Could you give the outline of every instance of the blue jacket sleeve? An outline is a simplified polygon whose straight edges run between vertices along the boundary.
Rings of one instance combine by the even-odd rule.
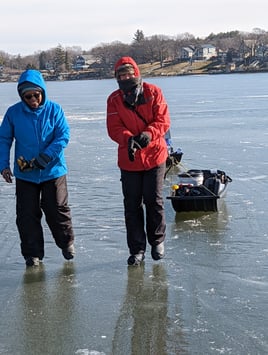
[[[2,172],[2,170],[6,168],[10,168],[10,151],[12,144],[14,135],[14,131],[13,126],[10,120],[8,114],[8,110],[4,117],[2,123],[0,127],[0,172]]]
[[[46,154],[53,160],[58,157],[63,150],[68,144],[70,137],[70,129],[67,120],[63,111],[61,107],[59,105],[58,108],[55,118],[55,123],[53,134],[53,138],[50,142],[44,149],[41,153],[45,153]]]

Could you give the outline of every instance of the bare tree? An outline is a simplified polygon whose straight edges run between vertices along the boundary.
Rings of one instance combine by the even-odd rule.
[[[87,51],[83,51],[81,47],[75,47],[63,48],[60,44],[55,48],[50,49],[46,51],[40,51],[28,56],[16,56],[0,51],[0,67],[15,70],[23,70],[27,67],[32,67],[42,70],[54,68],[58,72],[65,70],[70,71],[73,63],[77,55],[90,54],[95,58],[95,63],[90,67],[99,70],[98,75],[106,77],[112,75],[114,63],[122,56],[131,56],[136,60],[138,64],[158,62],[162,68],[165,61],[176,61],[182,48],[188,46],[196,47],[204,44],[209,43],[215,46],[220,54],[222,52],[228,53],[228,61],[240,52],[242,59],[251,57],[253,60],[256,53],[262,53],[263,61],[265,61],[268,50],[268,32],[259,28],[254,28],[251,33],[238,31],[223,32],[216,34],[212,33],[207,37],[202,39],[194,36],[187,32],[172,37],[163,35],[154,35],[150,37],[146,37],[140,28],[134,34],[132,44],[127,44],[117,41],[110,43],[103,43]]]

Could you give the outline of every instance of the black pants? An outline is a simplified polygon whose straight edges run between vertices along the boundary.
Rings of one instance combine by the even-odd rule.
[[[166,226],[165,221],[164,204],[162,195],[165,170],[165,164],[161,164],[161,165],[150,170],[146,171],[131,172],[129,171],[121,170],[121,176],[122,188],[124,199],[125,219],[127,234],[127,241],[130,254],[135,254],[142,250],[146,251],[146,234],[148,239],[148,243],[152,246],[161,243],[165,238],[165,234]],[[144,212],[143,204],[146,207]]]
[[[44,212],[46,220],[57,246],[62,249],[67,247],[73,243],[74,237],[70,209],[68,205],[68,196],[66,175],[58,178],[37,184],[18,179],[16,179],[16,222],[20,237],[21,243],[21,252],[25,259],[30,256],[44,258],[44,239],[41,221],[42,217],[42,211]]]

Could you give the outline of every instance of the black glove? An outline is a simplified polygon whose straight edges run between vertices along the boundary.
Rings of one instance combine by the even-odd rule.
[[[51,161],[51,159],[47,154],[41,153],[37,157],[32,160],[33,167],[37,168],[42,170],[46,168],[47,164]]]
[[[20,171],[25,172],[30,171],[34,169],[33,163],[33,159],[31,160],[27,160],[22,156],[21,156],[17,159],[17,163],[19,167]]]
[[[151,139],[148,134],[147,134],[143,132],[142,133],[136,136],[134,136],[134,141],[142,148],[139,148],[139,149],[147,147],[151,140]]]
[[[135,159],[135,153],[138,148],[134,146],[136,146],[134,139],[134,136],[131,136],[128,141],[128,156],[130,161],[133,162]]]

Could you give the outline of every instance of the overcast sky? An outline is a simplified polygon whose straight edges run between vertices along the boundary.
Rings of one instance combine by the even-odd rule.
[[[202,38],[208,36],[211,32],[216,33],[236,30],[250,32],[255,28],[268,30],[267,10],[268,10],[267,0],[194,0],[190,1],[172,0],[137,0],[133,1],[117,0],[48,0],[41,2],[34,0],[11,0],[1,1],[0,16],[0,50],[10,54],[16,54],[26,55],[56,47],[59,43],[62,47],[77,46],[85,50],[89,50],[102,43],[110,43],[114,41],[119,41],[130,44],[137,29],[142,30],[146,37],[153,35],[165,35],[175,37],[186,32]]]

